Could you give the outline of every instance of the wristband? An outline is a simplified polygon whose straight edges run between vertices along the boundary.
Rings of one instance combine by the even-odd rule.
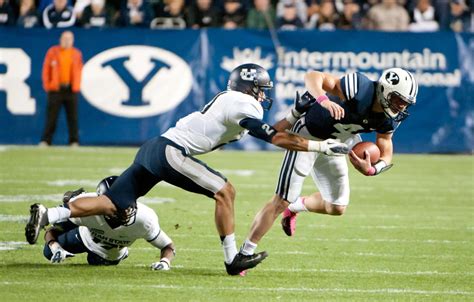
[[[386,167],[388,165],[384,162],[386,161],[381,160],[377,162],[374,166],[375,170],[376,170],[376,174],[380,173],[382,169]]]
[[[366,175],[369,176],[373,176],[377,174],[376,169],[374,166],[371,166],[367,172]]]
[[[318,96],[316,99],[316,102],[319,104],[321,104],[323,101],[328,100],[330,99],[326,96],[328,95],[320,95],[322,96]]]
[[[291,125],[294,125],[299,118],[301,116],[298,114],[294,115],[296,114],[292,111],[297,111],[293,109],[292,108],[285,118]]]
[[[317,141],[311,140],[309,140],[308,143],[308,151],[314,151],[318,152],[321,151],[321,143]]]

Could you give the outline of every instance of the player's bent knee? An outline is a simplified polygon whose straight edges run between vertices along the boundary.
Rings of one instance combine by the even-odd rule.
[[[218,202],[233,203],[233,202],[235,199],[236,192],[234,186],[229,182],[228,181],[220,191],[216,193],[215,198],[217,203]]]

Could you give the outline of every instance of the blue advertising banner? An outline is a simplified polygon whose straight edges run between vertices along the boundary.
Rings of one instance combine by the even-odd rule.
[[[376,81],[383,69],[395,66],[406,68],[413,72],[420,85],[417,105],[410,109],[411,115],[394,133],[395,152],[454,152],[471,153],[474,149],[474,115],[472,96],[474,92],[474,34],[434,33],[396,33],[335,31],[331,32],[307,31],[282,31],[273,36],[264,31],[210,29],[206,30],[166,30],[122,29],[94,30],[74,29],[75,46],[83,52],[84,65],[79,108],[80,143],[84,145],[137,145],[154,136],[161,134],[183,116],[202,107],[219,91],[225,89],[229,72],[239,64],[253,62],[267,68],[274,79],[275,87],[272,93],[274,107],[267,113],[266,120],[273,122],[285,116],[292,103],[295,92],[304,90],[304,73],[310,69],[328,72],[341,76],[346,72],[360,71]],[[44,57],[49,47],[57,44],[61,31],[38,29],[13,29],[0,29],[0,144],[38,144],[45,123],[46,95],[42,87],[41,73]],[[272,149],[268,144],[247,137],[228,147],[243,149]],[[65,117],[61,114],[53,144],[64,144],[68,141]]]

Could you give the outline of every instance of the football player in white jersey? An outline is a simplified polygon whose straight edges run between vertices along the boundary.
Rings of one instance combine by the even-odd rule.
[[[266,97],[265,91],[272,88],[273,84],[267,71],[257,64],[243,64],[232,71],[229,78],[227,90],[218,94],[200,111],[192,113],[178,121],[175,127],[171,128],[162,135],[149,140],[139,150],[132,165],[119,177],[108,192],[98,197],[82,198],[66,207],[58,207],[47,209],[41,204],[33,204],[30,209],[30,219],[25,228],[25,234],[28,242],[32,244],[36,242],[40,228],[45,225],[72,217],[81,217],[93,215],[115,215],[121,218],[125,226],[134,222],[136,210],[136,199],[145,194],[161,180],[188,191],[204,195],[215,200],[215,222],[224,253],[224,260],[227,274],[236,275],[247,269],[254,267],[267,256],[266,252],[250,255],[244,255],[237,252],[234,231],[234,208],[235,190],[231,183],[220,173],[194,157],[196,155],[208,153],[228,143],[238,140],[246,133],[280,147],[290,150],[320,152],[330,155],[349,152],[346,145],[335,140],[309,140],[286,131],[315,101],[307,97],[296,98],[295,105],[285,118],[272,126],[262,122],[264,108],[270,108],[271,100]]]
[[[138,239],[145,239],[152,245],[161,250],[160,260],[151,264],[152,270],[169,270],[175,253],[173,242],[160,227],[156,213],[144,204],[137,202],[137,207],[135,223],[127,226],[122,225],[121,221],[117,217],[100,215],[72,218],[55,224],[46,231],[45,236],[44,256],[53,263],[61,263],[67,258],[80,253],[87,253],[87,260],[90,265],[116,265],[122,260],[128,257],[128,248]],[[97,188],[97,193],[86,193],[82,189],[72,192],[67,192],[63,201],[67,203],[72,203],[82,198],[93,197],[104,194],[116,179],[117,175],[102,179]]]
[[[380,150],[380,160],[372,166],[367,150],[364,158],[359,158],[352,150],[349,154],[349,158],[354,167],[361,173],[367,176],[375,176],[387,170],[392,166],[393,148],[392,139],[393,133],[399,125],[408,115],[408,107],[415,104],[418,88],[416,81],[409,71],[399,68],[391,68],[384,71],[378,81],[373,81],[360,73],[349,73],[341,78],[325,73],[314,71],[308,72],[305,77],[306,93],[315,98],[316,102],[299,120],[295,121],[292,131],[311,139],[337,139],[351,145],[361,140],[357,133],[376,131],[376,144]],[[283,212],[282,225],[284,231],[289,237],[294,234],[296,226],[296,216],[298,212],[311,212],[330,215],[342,215],[348,206],[350,192],[347,162],[344,156],[329,156],[319,153],[286,151],[282,165],[275,195],[260,211],[255,218],[248,236],[240,252],[246,255],[252,255],[261,239],[268,231],[277,217]],[[305,179],[310,173],[319,191],[305,197],[300,197],[302,187]]]

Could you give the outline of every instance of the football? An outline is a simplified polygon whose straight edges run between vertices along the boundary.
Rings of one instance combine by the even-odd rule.
[[[356,144],[352,149],[357,156],[361,158],[365,158],[365,154],[363,153],[367,150],[369,152],[370,156],[371,163],[374,164],[380,159],[380,151],[377,145],[371,142],[367,141],[363,141]]]

